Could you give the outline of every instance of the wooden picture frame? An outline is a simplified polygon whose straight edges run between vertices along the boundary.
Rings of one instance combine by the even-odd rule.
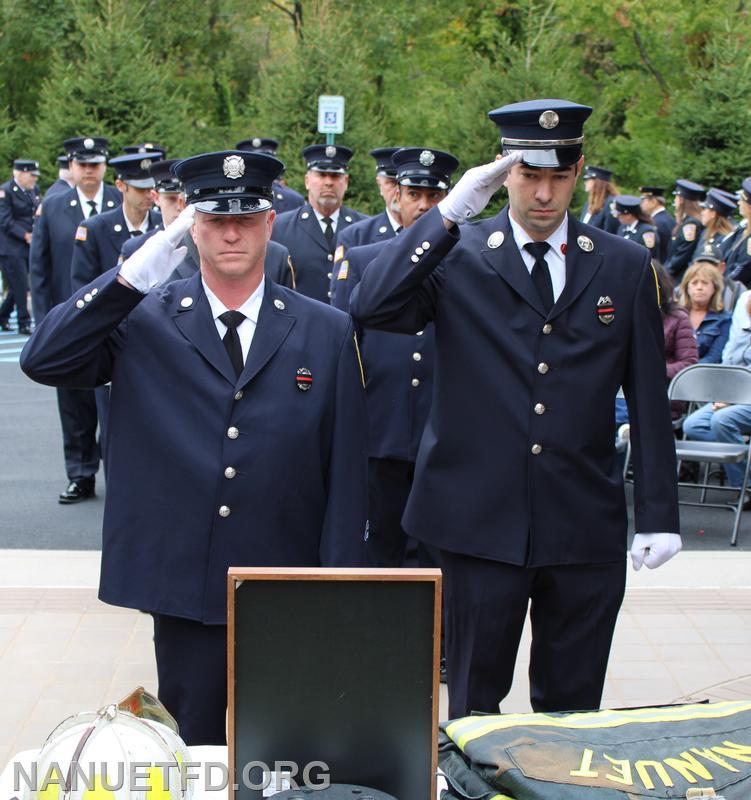
[[[275,771],[274,762],[293,762],[299,769],[294,779],[300,789],[312,785],[304,780],[303,767],[314,761],[326,763],[331,783],[358,784],[393,795],[398,800],[436,800],[436,788],[441,614],[441,572],[434,569],[248,568],[230,568],[228,572],[228,756],[230,800],[255,800],[265,796],[259,786],[260,763]]]

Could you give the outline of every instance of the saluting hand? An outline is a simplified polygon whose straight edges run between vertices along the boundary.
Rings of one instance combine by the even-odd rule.
[[[479,214],[487,205],[493,195],[504,183],[512,166],[522,160],[524,151],[518,150],[487,164],[469,169],[444,199],[438,205],[443,218],[453,223],[461,223]]]
[[[184,258],[187,251],[186,247],[176,247],[192,225],[196,210],[195,205],[187,205],[170,225],[152,236],[121,265],[119,276],[133,288],[145,294],[151,289],[165,281]]]

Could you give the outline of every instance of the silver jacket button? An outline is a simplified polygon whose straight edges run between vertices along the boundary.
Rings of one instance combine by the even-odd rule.
[[[542,329],[542,333],[545,335],[549,335],[552,332],[553,328],[551,324],[549,323],[545,323]]]
[[[546,409],[545,405],[541,403],[537,403],[534,407],[534,411],[536,415],[541,415],[545,413]]]
[[[542,374],[546,374],[549,370],[549,367],[547,363],[543,362],[542,362],[538,365],[537,369],[538,373]]]
[[[229,517],[231,513],[231,509],[227,506],[226,505],[222,505],[219,509],[219,515],[224,518]]]
[[[421,361],[422,357],[420,353],[418,352],[414,352],[412,358],[413,356],[413,360],[417,362]]]
[[[237,439],[239,435],[239,429],[233,426],[228,428],[227,435],[230,439]]]
[[[420,380],[416,378],[413,378],[411,382],[411,385],[414,387],[418,387],[420,384]]]
[[[542,451],[542,446],[538,444],[533,444],[531,448],[531,453],[534,455],[539,455]]]
[[[242,399],[244,395],[244,391],[243,390],[239,390],[235,393],[234,398],[237,402],[238,401]]]
[[[230,466],[230,467],[225,468],[224,473],[225,478],[229,479],[233,479],[236,475],[236,470],[235,468]]]

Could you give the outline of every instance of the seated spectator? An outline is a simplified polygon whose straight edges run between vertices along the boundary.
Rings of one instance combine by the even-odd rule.
[[[729,405],[725,403],[715,402],[703,406],[688,416],[683,423],[683,430],[686,439],[717,442],[740,443],[744,441],[744,435],[751,434],[751,405]],[[751,366],[751,291],[746,291],[741,295],[733,313],[729,337],[722,354],[722,364]],[[745,463],[723,464],[729,486],[740,488],[745,472]],[[751,508],[751,499],[744,502],[744,510]]]
[[[675,375],[687,366],[697,363],[698,359],[697,343],[687,310],[674,302],[672,281],[667,271],[657,262],[652,261],[657,277],[665,343],[666,373],[666,387]],[[625,399],[617,398],[616,403],[616,423],[619,427],[618,435],[621,440],[628,438],[628,429],[624,427],[628,422],[628,414]],[[678,418],[682,412],[682,404],[672,403],[673,419]]]
[[[679,304],[688,310],[691,323],[697,341],[699,361],[703,363],[720,363],[723,349],[727,341],[731,320],[730,314],[724,312],[722,297],[724,286],[722,275],[712,264],[700,260],[693,263],[685,273],[680,285]]]

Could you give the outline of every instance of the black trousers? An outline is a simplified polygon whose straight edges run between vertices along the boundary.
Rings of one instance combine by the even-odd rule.
[[[227,627],[223,625],[207,625],[191,620],[154,613],[154,642],[159,686],[158,698],[178,722],[180,735],[187,745],[226,745],[227,675]]]
[[[450,718],[465,716],[473,711],[498,713],[499,705],[511,688],[515,661],[529,602],[532,632],[529,673],[531,706],[536,711],[586,710],[599,708],[614,628],[625,590],[626,560],[617,563],[526,568],[441,550],[446,628],[446,649]]]
[[[97,411],[94,391],[87,389],[71,389],[57,388],[58,408],[62,427],[64,454],[66,473],[69,480],[96,475],[99,466],[100,452],[96,436],[97,426]]]
[[[414,462],[398,459],[369,458],[369,532],[367,546],[367,555],[369,566],[387,568],[398,568],[403,566],[409,539],[402,527],[401,521],[414,477]],[[436,554],[424,545],[418,542],[417,551],[417,562],[422,567],[432,567],[436,565]]]
[[[4,279],[8,287],[8,292],[0,307],[0,322],[7,323],[15,305],[17,312],[17,319],[19,327],[29,326],[31,321],[28,306],[28,257],[8,256],[1,256],[0,261]]]

